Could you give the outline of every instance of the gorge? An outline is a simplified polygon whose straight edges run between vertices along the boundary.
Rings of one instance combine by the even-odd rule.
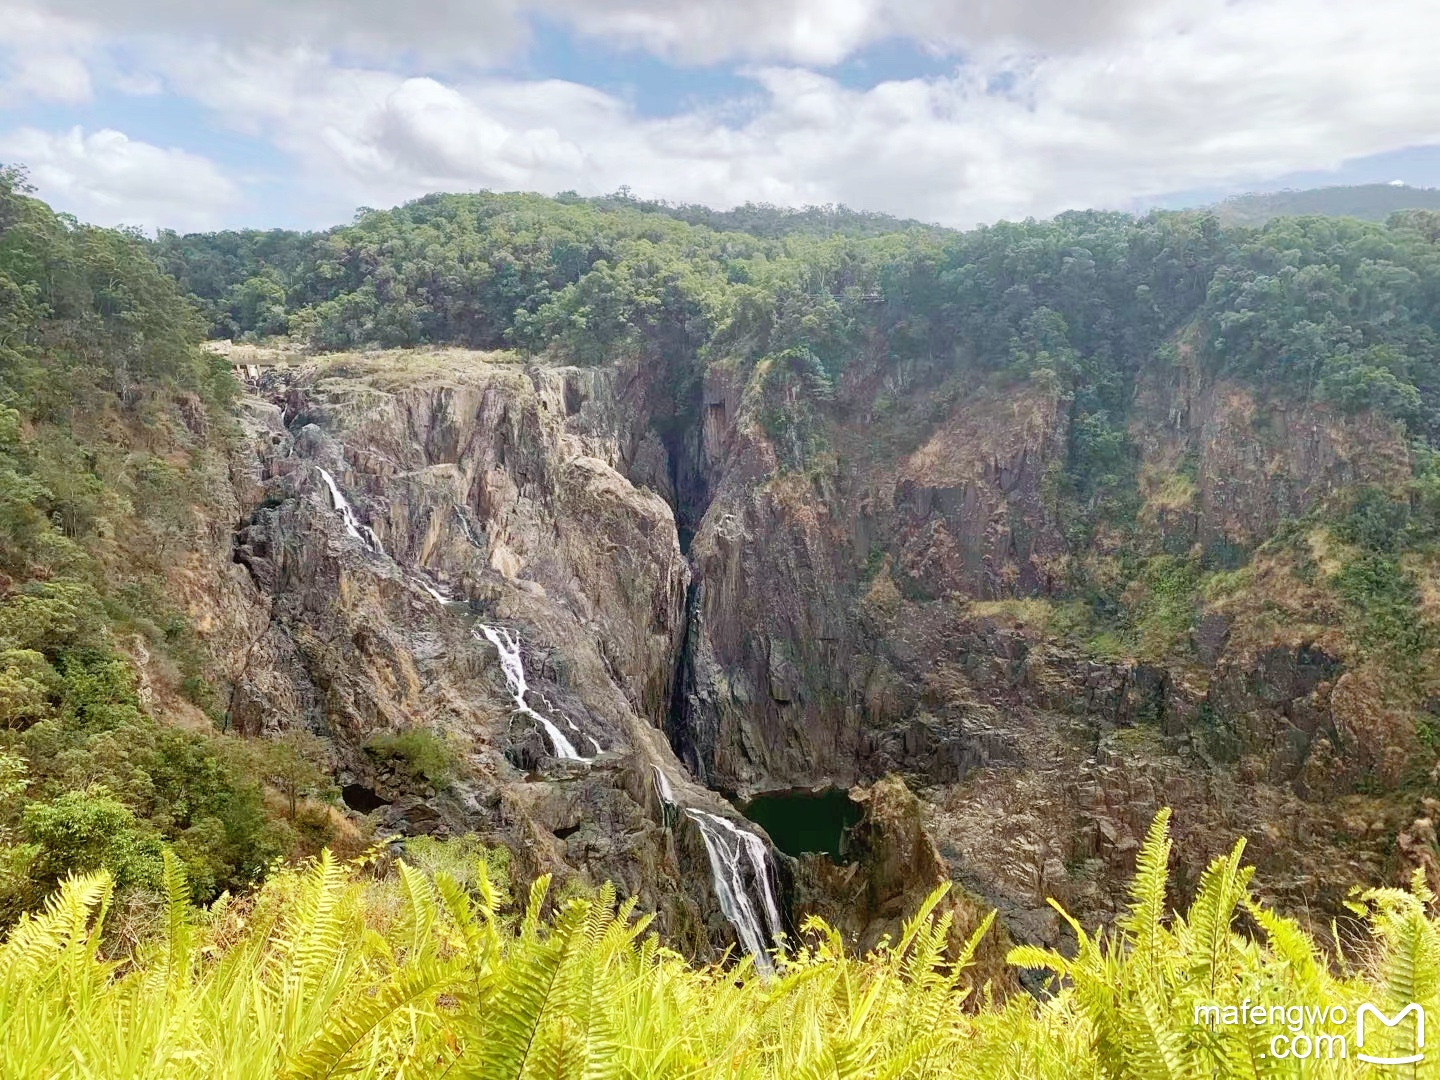
[[[1118,917],[1145,832],[1161,806],[1174,806],[1176,903],[1242,832],[1271,902],[1328,921],[1352,884],[1440,871],[1432,819],[1440,581],[1436,228],[1423,211],[1381,225],[1313,218],[1226,229],[1211,214],[1085,215],[959,233],[869,217],[775,217],[764,229],[660,206],[485,195],[432,197],[325,234],[163,236],[133,256],[158,304],[203,312],[211,335],[256,338],[255,278],[280,288],[288,339],[195,345],[201,326],[157,320],[145,338],[91,369],[46,344],[62,327],[40,312],[13,382],[12,501],[2,570],[6,744],[34,778],[27,800],[51,808],[88,782],[72,762],[120,760],[112,725],[164,722],[184,735],[129,740],[224,758],[223,817],[188,819],[163,778],[192,773],[161,757],[104,775],[141,838],[185,851],[208,899],[254,878],[283,850],[471,834],[504,857],[517,890],[546,874],[571,891],[613,883],[686,956],[755,955],[817,914],[863,950],[896,932],[940,883],[955,945],[999,911],[975,959],[1002,986],[1007,943],[1069,947],[1051,897],[1090,925]],[[85,382],[70,413],[45,394],[58,372]],[[229,808],[263,800],[275,839]],[[134,672],[134,691],[92,673],[100,662]],[[35,840],[39,868],[62,864]]]

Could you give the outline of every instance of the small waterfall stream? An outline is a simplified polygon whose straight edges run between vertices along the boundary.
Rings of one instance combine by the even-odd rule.
[[[467,541],[474,547],[483,551],[484,545],[476,534],[472,525],[462,508],[456,503],[454,509]]]
[[[666,775],[658,765],[652,764],[656,792],[662,804],[673,807],[677,805],[673,790]]]
[[[506,628],[480,624],[477,628],[490,643],[497,649],[508,686],[515,699],[517,710],[537,721],[549,737],[557,759],[585,762],[592,760],[581,756],[572,744],[554,723],[530,707],[525,699],[528,687],[521,656],[519,640]]]
[[[427,593],[443,607],[454,602],[454,598],[447,595],[425,578],[417,576],[416,580]]]
[[[332,474],[322,467],[317,466],[318,471],[328,488],[333,509],[340,514],[350,536],[361,541],[369,550],[378,555],[384,555],[385,551],[378,536],[370,527],[359,522],[352,508],[341,492]]]

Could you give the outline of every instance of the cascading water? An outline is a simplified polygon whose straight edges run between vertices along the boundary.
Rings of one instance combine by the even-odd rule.
[[[525,699],[528,687],[521,656],[519,640],[506,628],[481,624],[476,628],[497,649],[508,686],[515,699],[517,710],[537,721],[544,729],[550,740],[556,756],[563,760],[586,762],[591,760],[581,756],[555,724],[529,706]]]
[[[743,947],[754,957],[756,967],[767,974],[774,971],[765,943],[783,932],[764,843],[758,836],[742,829],[723,817],[688,807],[685,812],[700,830],[712,868],[713,885],[723,913],[735,929]],[[754,879],[754,890],[760,897],[764,923],[753,902],[743,874],[747,862]]]
[[[453,598],[447,595],[424,578],[418,578],[416,579],[423,589],[438,603],[444,606],[454,602]]]
[[[385,555],[383,547],[376,533],[369,527],[359,522],[350,505],[341,492],[333,476],[325,468],[317,466],[318,471],[328,488],[332,503],[332,508],[340,514],[350,536],[361,541],[372,552],[379,555]]]
[[[464,534],[467,540],[473,547],[483,550],[484,546],[476,534],[470,521],[462,508],[457,503],[454,508],[456,515],[459,520]]]
[[[654,775],[654,781],[657,794],[662,803],[667,806],[677,806],[673,790],[666,775],[658,765],[651,764]]]

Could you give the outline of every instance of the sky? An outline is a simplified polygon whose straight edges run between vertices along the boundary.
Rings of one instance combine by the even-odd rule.
[[[358,206],[386,207],[437,190],[616,192],[727,208],[750,200],[791,205],[836,203],[961,227],[1088,206],[1132,210],[1206,202],[1236,192],[1364,181],[1440,186],[1440,4],[1433,0],[895,0],[94,0],[0,0],[0,163],[25,165],[41,197],[86,221],[188,231],[238,226],[321,228],[351,220]]]

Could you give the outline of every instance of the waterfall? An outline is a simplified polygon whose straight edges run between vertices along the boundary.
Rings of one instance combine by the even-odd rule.
[[[654,781],[657,795],[664,806],[676,806],[676,800],[667,776],[659,766],[652,764],[652,769],[654,773]]]
[[[723,913],[735,929],[743,947],[754,957],[757,968],[767,974],[774,971],[765,944],[783,931],[764,844],[758,836],[742,829],[723,817],[700,810],[687,808],[685,812],[697,825],[704,841],[712,868],[713,885]],[[744,863],[750,867],[769,933],[757,912],[744,876]]]
[[[514,697],[518,711],[534,719],[543,727],[551,742],[556,757],[565,760],[587,762],[592,759],[583,758],[561,731],[550,720],[529,707],[525,699],[528,687],[521,656],[519,640],[506,628],[480,624],[478,628],[485,638],[497,648],[508,686]]]
[[[460,505],[456,504],[454,508],[467,541],[474,547],[483,551],[484,547],[476,533],[469,519]]]
[[[418,577],[416,580],[427,593],[436,601],[443,606],[453,602],[453,598],[447,595],[423,577]]]
[[[384,555],[384,549],[378,537],[370,527],[359,522],[350,505],[341,492],[333,476],[326,469],[317,466],[318,471],[328,488],[332,503],[332,508],[340,514],[350,536],[360,541],[375,554]]]
[[[754,959],[757,969],[766,974],[774,971],[766,945],[783,931],[766,848],[760,837],[715,814],[692,808],[684,808],[684,813],[695,823],[701,834],[711,866],[713,887],[724,915],[734,928],[742,946]],[[654,785],[661,803],[665,826],[669,826],[671,813],[679,806],[669,779],[660,766],[652,763]],[[745,872],[748,865],[754,886],[747,885]],[[760,901],[759,912],[753,899],[757,893]]]

